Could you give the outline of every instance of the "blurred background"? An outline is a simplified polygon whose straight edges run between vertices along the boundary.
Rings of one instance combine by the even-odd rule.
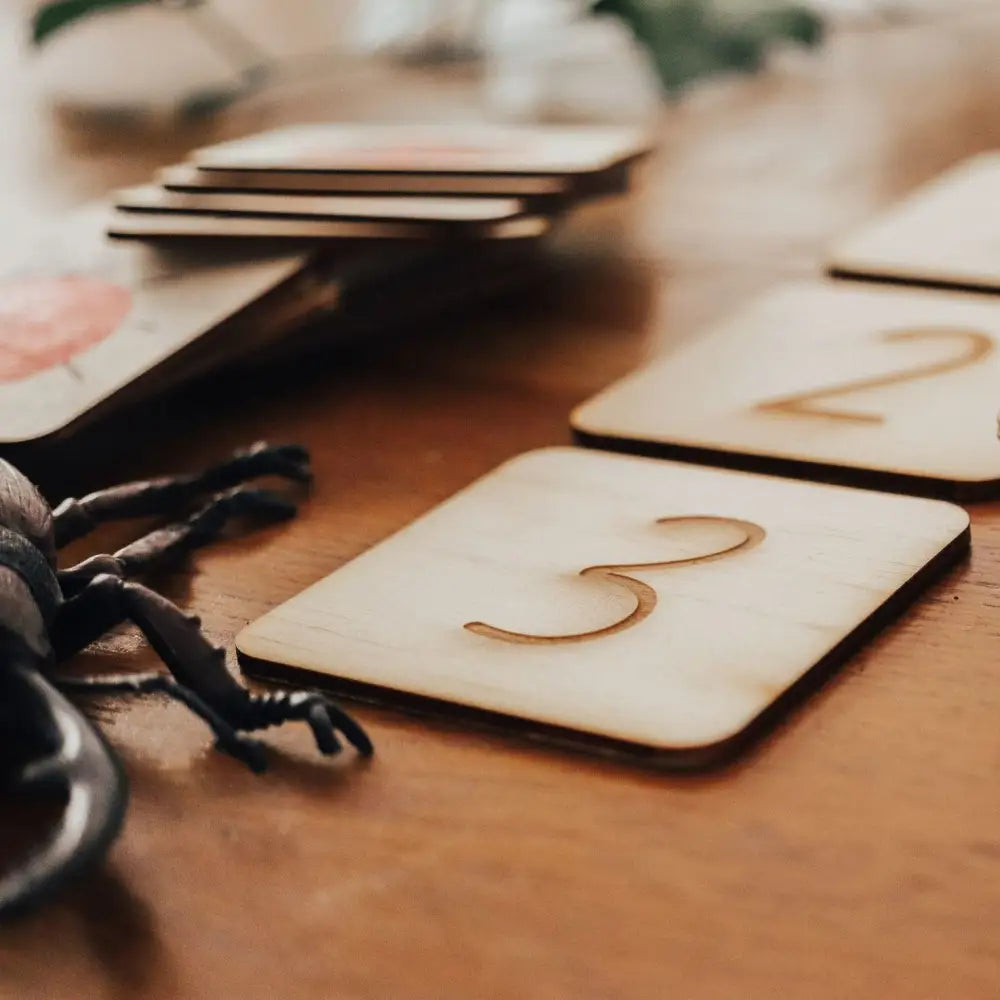
[[[945,168],[957,155],[942,138],[961,129],[964,152],[990,147],[993,137],[974,123],[990,122],[997,63],[989,32],[990,0],[295,0],[10,0],[0,8],[0,103],[8,152],[0,158],[0,226],[13,235],[117,188],[145,182],[159,167],[183,159],[192,148],[297,122],[498,120],[519,122],[638,123],[649,127],[661,151],[644,168],[639,198],[587,209],[559,240],[575,262],[592,254],[636,279],[656,274],[643,355],[653,354],[777,278],[808,273],[820,248],[906,188],[888,164],[904,158],[918,181]],[[665,278],[685,274],[695,289]],[[929,84],[948,77],[947,90]]]
[[[661,118],[696,92],[775,64],[789,68],[838,31],[863,31],[951,16],[985,4],[980,0],[457,0],[69,0],[9,0],[0,12],[0,68],[7,139],[18,153],[4,158],[0,180],[25,192],[0,206],[0,222],[12,224],[29,215],[51,214],[118,184],[131,183],[193,146],[295,120],[481,118],[552,121],[642,121]],[[52,168],[53,130],[60,155],[82,147],[86,158],[68,157],[50,183],[39,183]]]
[[[663,92],[675,94],[695,80],[725,71],[759,69],[771,45],[784,41],[810,45],[820,42],[825,24],[877,22],[946,13],[964,4],[959,0],[608,0],[302,0],[291,4],[268,0],[57,0],[49,3],[20,4],[24,21],[34,20],[34,35],[39,47],[37,72],[51,95],[63,105],[134,111],[138,106],[179,107],[190,114],[205,113],[239,93],[269,84],[286,86],[322,76],[347,88],[360,60],[396,59],[412,64],[462,63],[482,73],[484,101],[497,113],[507,116],[593,117],[643,114]]]
[[[208,634],[226,646],[239,628],[516,453],[567,439],[571,407],[780,282],[819,275],[830,243],[968,155],[1000,147],[1000,3],[988,0],[177,0],[8,0],[0,6],[0,221],[5,243],[21,253],[20,232],[118,188],[141,183],[194,148],[299,121],[638,122],[651,128],[659,149],[639,166],[631,195],[585,205],[547,239],[538,282],[500,307],[466,312],[450,327],[427,320],[384,352],[213,381],[113,424],[103,451],[71,470],[75,494],[122,479],[197,467],[261,436],[310,446],[321,486],[308,512],[263,546],[217,547],[170,581],[169,596],[203,616]],[[888,670],[859,670],[868,698],[835,691],[824,703],[824,724],[789,728],[780,750],[727,780],[671,786],[519,750],[458,733],[430,740],[422,724],[380,719],[394,762],[330,797],[326,782],[291,770],[244,798],[224,766],[203,766],[204,732],[179,710],[166,725],[161,704],[132,705],[107,727],[137,776],[129,832],[110,876],[81,893],[81,911],[31,925],[0,960],[0,981],[58,984],[16,996],[359,996],[358,983],[385,981],[381,996],[478,995],[485,968],[499,997],[658,996],[671,991],[671,976],[717,985],[716,996],[880,995],[901,968],[913,976],[912,996],[995,995],[995,894],[985,866],[994,864],[995,705],[967,692],[988,688],[994,616],[996,524],[980,520],[976,576],[929,605],[930,632],[915,621],[878,648]],[[92,671],[152,668],[153,655],[123,641],[100,652]],[[297,960],[309,962],[308,995],[283,989]],[[328,876],[304,907],[288,885],[315,885],[317,864]],[[977,719],[982,738],[952,739],[954,725]],[[553,813],[542,837],[523,818]],[[947,804],[929,825],[926,793]],[[281,864],[270,864],[270,844],[287,844]],[[199,891],[210,919],[193,920]],[[111,551],[131,536],[95,541]],[[927,737],[928,704],[940,728]]]
[[[482,71],[484,97],[498,113],[593,117],[605,114],[641,114],[658,92],[675,93],[695,80],[720,72],[760,68],[769,47],[780,40],[812,45],[820,40],[824,25],[886,21],[945,14],[968,4],[958,0],[621,0],[304,0],[291,4],[275,0],[58,0],[5,5],[18,13],[38,45],[37,74],[55,100],[70,107],[106,106],[122,112],[142,106],[177,106],[191,114],[206,113],[228,96],[272,82],[286,85],[323,75],[350,78],[358,60],[391,58],[415,64],[465,63]]]

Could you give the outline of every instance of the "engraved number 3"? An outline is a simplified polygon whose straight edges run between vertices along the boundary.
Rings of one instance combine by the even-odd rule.
[[[670,569],[707,562],[729,557],[757,546],[765,537],[765,530],[751,522],[731,518],[708,516],[682,516],[658,519],[656,523],[679,528],[702,525],[718,525],[736,529],[742,536],[738,542],[699,555],[655,562],[613,565],[594,565],[581,570],[580,576],[599,579],[611,585],[624,588],[634,596],[636,603],[634,610],[615,623],[590,631],[566,635],[536,635],[507,630],[481,622],[467,622],[464,628],[480,636],[512,643],[525,644],[547,644],[577,642],[596,639],[629,629],[640,623],[651,614],[657,605],[658,595],[651,586],[626,574],[638,571]]]

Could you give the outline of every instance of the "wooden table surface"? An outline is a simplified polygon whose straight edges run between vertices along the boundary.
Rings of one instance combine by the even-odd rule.
[[[1000,507],[976,506],[972,561],[947,577],[738,767],[705,777],[678,779],[359,707],[379,749],[370,766],[318,760],[301,728],[277,731],[274,769],[258,778],[210,749],[203,726],[182,709],[157,699],[94,709],[130,771],[134,794],[126,828],[105,866],[37,915],[0,931],[0,995],[21,1000],[75,998],[341,998],[539,998],[996,997],[1000,966]],[[166,592],[203,616],[211,637],[228,644],[242,625],[348,560],[506,458],[533,447],[566,442],[569,408],[632,367],[787,276],[815,274],[827,242],[964,155],[1000,145],[1000,13],[982,12],[836,35],[819,56],[786,59],[762,77],[706,87],[664,115],[662,150],[629,200],[586,210],[552,245],[552,278],[534,295],[360,354],[180,392],[136,416],[88,470],[66,473],[74,490],[155,471],[192,468],[257,437],[305,442],[315,453],[317,488],[295,523],[215,546],[165,582]],[[317,85],[252,101],[209,129],[140,136],[88,134],[39,108],[17,55],[15,15],[4,13],[0,41],[5,139],[0,155],[0,219],[7,227],[143,176],[209,135],[240,132],[292,118],[343,114],[340,98]],[[156,658],[127,630],[80,659],[89,670],[153,666]],[[444,100],[461,103],[461,88],[443,87]],[[116,529],[93,542],[105,547],[124,535]]]

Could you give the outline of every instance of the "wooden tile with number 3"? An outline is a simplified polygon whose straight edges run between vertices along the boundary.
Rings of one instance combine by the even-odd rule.
[[[555,448],[517,457],[244,630],[236,642],[246,670],[253,675],[327,686],[336,691],[431,712],[446,712],[542,737],[634,754],[668,767],[702,766],[724,761],[830,672],[968,548],[968,515],[952,504],[569,448]]]
[[[759,299],[703,337],[625,378],[576,409],[571,422],[582,442],[610,448],[829,481],[967,499],[1000,495],[1000,444],[997,440],[997,412],[1000,402],[1000,300],[970,294],[879,287],[845,282],[807,282],[784,286]]]

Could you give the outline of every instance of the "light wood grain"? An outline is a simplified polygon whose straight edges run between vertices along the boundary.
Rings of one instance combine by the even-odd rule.
[[[973,508],[973,556],[868,647],[742,766],[709,778],[672,778],[359,707],[379,749],[371,767],[317,761],[307,733],[289,729],[267,735],[283,752],[261,779],[210,751],[201,723],[160,699],[91,709],[125,759],[134,790],[126,830],[104,869],[37,917],[0,933],[0,995],[5,999],[282,1000],[486,997],[495,1000],[862,998],[995,1000],[1000,973],[1000,779],[1000,507]],[[592,206],[556,237],[548,280],[514,302],[358,355],[192,387],[117,424],[96,449],[79,448],[38,471],[50,495],[84,491],[122,478],[193,468],[257,437],[302,441],[313,450],[317,484],[298,521],[213,547],[156,585],[203,617],[210,637],[229,646],[240,628],[356,556],[510,456],[567,440],[568,410],[659,352],[680,345],[787,277],[819,273],[828,245],[961,158],[1000,145],[1000,13],[988,8],[977,15],[834,36],[822,51],[753,79],[713,84],[665,112],[662,154],[643,166],[641,188],[627,201]],[[17,49],[24,22],[0,5],[0,78],[4,79],[1,220],[8,234],[29,218],[147,178],[194,146],[297,119],[364,118],[431,120],[475,113],[476,89],[461,72],[426,80],[406,70],[387,81],[369,68],[270,91],[202,127],[137,134],[63,128],[35,103]],[[78,659],[82,671],[153,669],[157,658],[127,631]],[[67,554],[71,559],[135,536],[140,526],[114,527]]]
[[[719,760],[809,673],[833,670],[889,611],[900,592],[935,564],[938,573],[965,553],[969,515],[950,504],[571,449],[545,449],[512,460],[416,522],[246,628],[236,640],[239,653],[268,664],[267,674],[282,677],[282,666],[309,672],[315,682],[352,680],[375,688],[374,698],[389,703],[400,692],[618,741],[667,765],[693,766]]]
[[[799,283],[777,287],[690,343],[636,372],[575,409],[571,424],[585,439],[620,448],[648,450],[789,474],[888,486],[915,492],[944,492],[971,499],[994,495],[1000,490],[1000,448],[995,427],[1000,379],[1000,301],[987,296],[894,288],[844,281]]]
[[[961,163],[868,222],[832,248],[829,259],[830,269],[843,274],[995,291],[1000,290],[1000,241],[997,236],[1000,214],[996,207],[1000,201],[1000,153],[984,153]]]

